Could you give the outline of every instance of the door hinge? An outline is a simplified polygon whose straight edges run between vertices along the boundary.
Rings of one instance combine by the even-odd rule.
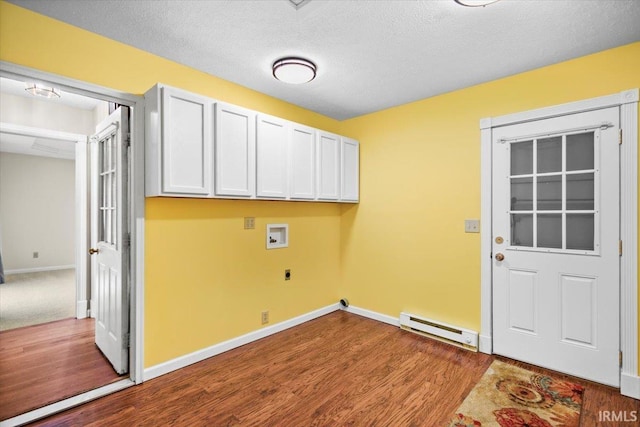
[[[622,145],[623,139],[623,130],[621,129],[619,129],[619,145]]]
[[[127,147],[130,147],[131,143],[131,133],[127,133],[126,138],[126,143]]]
[[[621,240],[619,240],[619,255],[622,256],[623,254],[623,241]]]
[[[623,365],[623,355],[622,351],[619,351],[619,366],[622,367]]]
[[[123,348],[127,349],[130,348],[130,334],[128,331],[123,337]]]
[[[124,244],[126,247],[130,247],[131,245],[131,233],[129,232],[127,232],[124,238]]]

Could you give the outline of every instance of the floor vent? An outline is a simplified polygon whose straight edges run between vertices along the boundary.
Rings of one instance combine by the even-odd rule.
[[[446,342],[471,351],[477,351],[478,347],[478,334],[477,332],[453,326],[432,320],[418,317],[414,315],[406,313],[400,313],[400,328],[441,341]]]

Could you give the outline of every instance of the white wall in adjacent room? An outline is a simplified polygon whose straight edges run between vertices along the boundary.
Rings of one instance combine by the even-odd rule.
[[[89,135],[95,133],[97,114],[94,110],[87,110],[54,103],[29,97],[19,96],[3,92],[0,97],[0,122],[78,134]]]
[[[70,266],[74,264],[75,214],[75,161],[45,157],[0,152],[0,234],[2,238],[2,255],[5,272],[13,270],[36,269],[46,267]],[[33,258],[33,252],[38,252],[38,258]]]

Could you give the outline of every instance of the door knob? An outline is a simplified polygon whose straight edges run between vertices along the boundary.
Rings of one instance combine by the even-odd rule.
[[[502,253],[498,253],[495,255],[495,259],[498,261],[503,261],[505,257]]]
[[[88,251],[90,255],[92,255],[98,253],[99,251],[98,249],[90,248],[89,251]]]

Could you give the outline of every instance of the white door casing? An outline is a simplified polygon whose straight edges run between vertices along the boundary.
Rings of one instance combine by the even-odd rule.
[[[128,372],[129,295],[127,279],[129,242],[127,225],[128,187],[127,146],[128,128],[128,108],[120,107],[98,126],[92,140],[97,153],[97,169],[93,175],[97,177],[97,197],[92,197],[92,220],[96,221],[93,228],[96,232],[96,245],[92,249],[96,259],[93,277],[95,281],[95,341],[97,345],[119,374]]]
[[[493,136],[493,344],[495,353],[614,386],[619,385],[619,188],[619,107],[605,109],[506,126],[495,130]]]

